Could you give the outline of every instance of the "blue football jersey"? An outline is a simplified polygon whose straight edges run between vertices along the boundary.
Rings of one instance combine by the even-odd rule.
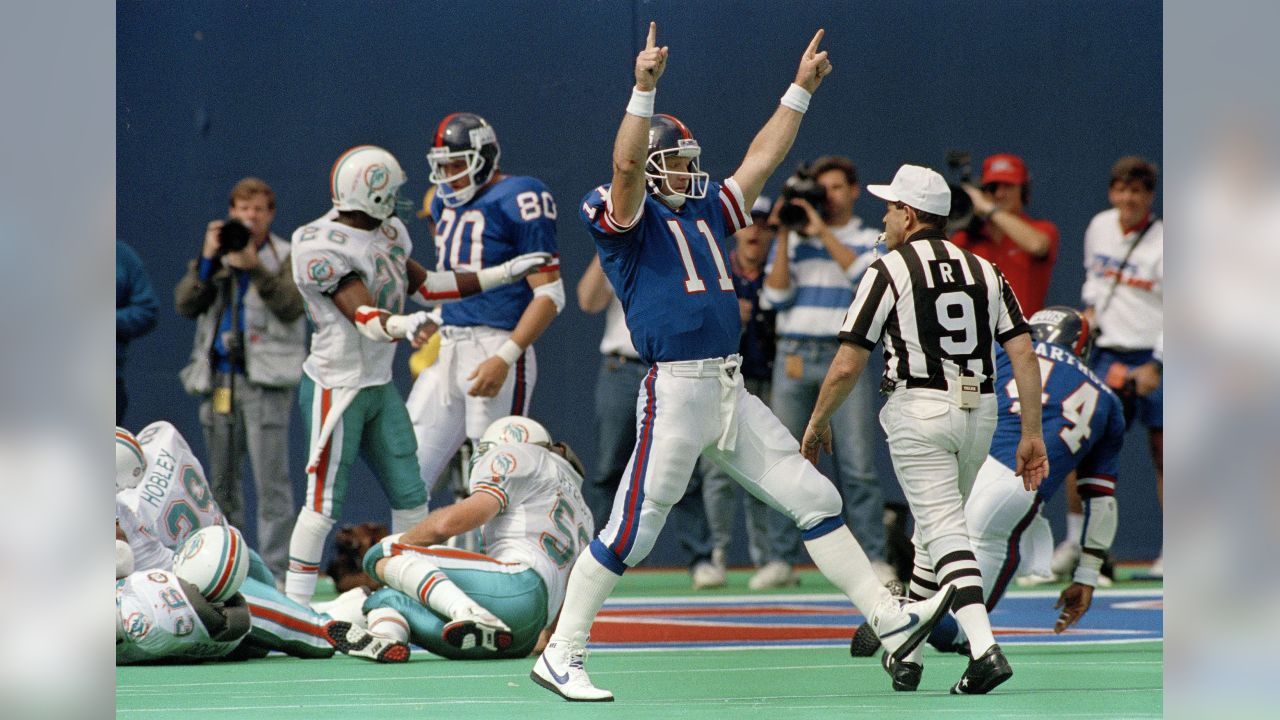
[[[607,212],[609,184],[599,187],[586,195],[579,214],[595,240],[603,269],[622,304],[633,343],[643,362],[695,360],[737,354],[742,324],[725,239],[751,222],[736,183],[731,179],[722,184],[710,182],[704,199],[688,199],[678,211],[646,193],[639,219],[628,229],[615,224]]]
[[[430,202],[430,216],[435,224],[436,270],[475,271],[500,264],[520,254],[543,251],[558,255],[556,239],[556,207],[553,196],[541,181],[533,177],[509,176],[480,191],[469,203],[457,208],[446,208],[438,195]],[[532,298],[532,291],[526,282],[518,282],[481,293],[443,307],[444,324],[456,326],[486,326],[509,330],[514,328]]]
[[[1042,396],[1042,428],[1050,465],[1050,474],[1037,491],[1045,501],[1051,498],[1067,475],[1074,469],[1078,470],[1078,487],[1082,496],[1113,495],[1118,469],[1120,452],[1126,427],[1121,403],[1118,397],[1072,353],[1060,346],[1041,342],[1034,344],[1044,388]],[[997,427],[989,454],[1011,469],[1016,468],[1016,450],[1021,437],[1021,421],[1018,412],[1018,396],[1010,360],[1002,348],[997,347],[996,358],[998,413]]]

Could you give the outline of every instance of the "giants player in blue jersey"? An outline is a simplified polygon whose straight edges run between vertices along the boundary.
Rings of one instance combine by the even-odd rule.
[[[538,371],[533,344],[566,304],[557,259],[526,281],[498,289],[488,295],[469,298],[443,309],[438,360],[418,375],[407,402],[417,440],[420,471],[425,484],[431,486],[466,438],[476,441],[490,424],[507,415],[527,415]],[[434,234],[438,269],[475,271],[505,262],[520,254],[542,251],[557,255],[555,200],[544,183],[532,177],[506,175],[499,170],[500,148],[493,127],[482,117],[469,113],[452,113],[439,124],[428,157],[435,191],[427,209]]]
[[[1071,583],[1061,594],[1056,607],[1063,609],[1053,628],[1059,634],[1078,621],[1090,606],[1094,588],[1115,535],[1118,517],[1114,491],[1126,425],[1121,400],[1085,365],[1091,342],[1088,322],[1082,312],[1066,306],[1052,306],[1038,311],[1029,320],[1044,389],[1042,397],[1042,425],[1051,471],[1035,493],[1026,491],[1021,480],[1014,475],[1015,453],[1020,437],[1019,410],[1009,357],[997,348],[997,376],[1006,387],[997,389],[998,419],[989,454],[978,474],[965,505],[966,526],[979,563],[987,609],[992,610],[1003,595],[1020,562],[1019,543],[1042,506],[1049,501],[1071,471],[1078,471],[1078,486],[1085,505],[1086,520],[1081,537],[1077,539],[1084,551]],[[963,649],[964,637],[950,616],[937,625],[928,641],[943,651]],[[872,655],[879,645],[872,628],[864,624],[855,634],[850,651],[856,656]]]
[[[737,171],[722,183],[713,182],[699,167],[700,147],[687,127],[673,116],[652,114],[657,82],[666,67],[668,48],[656,46],[656,25],[650,23],[646,47],[636,58],[634,92],[615,139],[612,182],[587,194],[579,215],[595,239],[601,264],[622,303],[634,345],[642,360],[651,366],[639,390],[637,444],[618,489],[608,524],[578,557],[570,576],[558,626],[530,675],[536,683],[571,701],[612,701],[613,693],[593,685],[584,668],[588,632],[595,616],[625,570],[643,560],[651,550],[672,506],[684,495],[699,456],[705,455],[758,498],[789,516],[801,530],[810,555],[823,573],[862,609],[895,655],[912,652],[942,616],[955,593],[952,587],[925,602],[902,606],[879,582],[865,554],[843,522],[841,500],[833,485],[800,455],[798,443],[762,401],[746,392],[739,369],[740,310],[728,264],[727,237],[751,223],[749,212],[765,182],[790,149],[812,94],[832,68],[825,51],[817,50],[824,31],[815,34],[780,105],[754,139]]]

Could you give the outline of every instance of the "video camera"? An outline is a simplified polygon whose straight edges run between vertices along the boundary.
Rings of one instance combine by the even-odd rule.
[[[218,231],[219,249],[219,255],[242,250],[247,246],[250,240],[250,229],[240,221],[229,217]]]
[[[802,199],[814,207],[824,218],[828,217],[827,196],[825,188],[814,178],[807,164],[802,163],[797,168],[794,174],[785,181],[781,193],[782,204],[778,212],[779,224],[789,229],[800,233],[809,222],[807,213],[801,206],[791,203],[796,199]]]

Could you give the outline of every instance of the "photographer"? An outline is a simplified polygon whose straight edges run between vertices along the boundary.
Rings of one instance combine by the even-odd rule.
[[[880,233],[852,213],[859,191],[856,168],[849,159],[837,156],[822,157],[787,181],[770,223],[782,226],[764,283],[760,308],[776,310],[777,351],[773,369],[773,411],[798,441],[802,436],[828,369],[841,343],[836,338],[861,276],[874,260],[873,248]],[[845,520],[884,582],[895,576],[885,559],[883,496],[876,470],[877,426],[877,384],[861,382],[834,417],[834,480],[845,503]],[[752,577],[749,586],[755,589],[795,584],[792,566],[800,552],[800,539],[793,523],[783,523],[780,516],[772,513],[770,519],[789,526],[773,528],[772,536],[790,538],[774,551],[788,561],[769,562]]]
[[[974,220],[968,227],[955,233],[950,239],[955,244],[995,264],[1005,276],[1021,306],[1024,316],[1029,317],[1043,307],[1058,249],[1059,231],[1051,221],[1030,218],[1023,210],[1030,200],[1029,176],[1023,159],[1013,154],[995,154],[984,159],[980,190],[965,182],[962,187],[972,201]]]
[[[306,352],[302,297],[292,277],[289,242],[269,232],[276,211],[273,189],[257,178],[244,178],[231,190],[229,217],[208,223],[200,258],[192,263],[174,291],[177,313],[198,320],[190,363],[181,373],[184,390],[203,399],[200,411],[214,496],[231,524],[244,529],[242,475],[246,450],[251,462],[257,493],[258,549],[274,575],[284,577],[293,518],[296,514],[288,465],[289,419]]]

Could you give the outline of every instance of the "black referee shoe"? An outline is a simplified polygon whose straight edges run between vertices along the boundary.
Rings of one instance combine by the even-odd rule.
[[[911,692],[916,691],[921,681],[923,668],[921,664],[907,661],[891,661],[889,652],[884,652],[881,659],[882,666],[891,677],[894,691]]]
[[[966,670],[959,681],[950,690],[950,694],[985,694],[1010,678],[1013,672],[998,644],[995,644],[979,658],[971,659]]]

